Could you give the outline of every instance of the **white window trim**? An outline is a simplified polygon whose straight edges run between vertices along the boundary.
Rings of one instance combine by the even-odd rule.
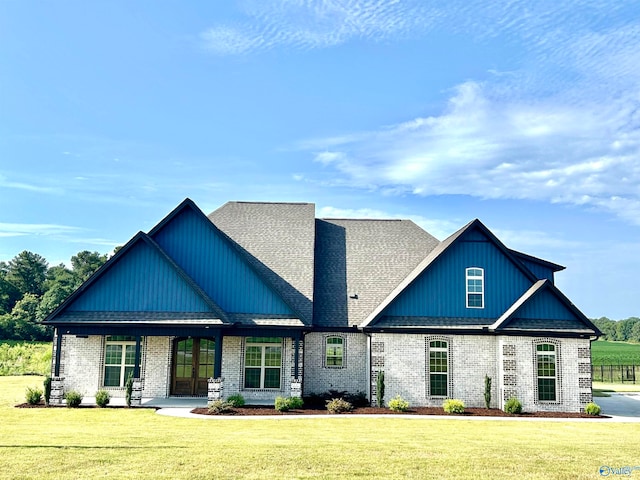
[[[126,381],[125,375],[126,367],[135,367],[135,364],[126,364],[126,346],[133,346],[135,349],[136,341],[134,340],[109,340],[109,336],[105,336],[105,347],[103,355],[103,367],[102,371],[103,379],[102,384],[104,388],[124,388]],[[108,386],[104,385],[106,378],[106,367],[120,366],[120,378],[119,385],[114,385]],[[106,363],[106,354],[107,346],[111,345],[121,345],[122,349],[120,363]],[[142,349],[142,340],[141,342],[141,351]]]
[[[244,339],[245,346],[242,358],[243,365],[242,376],[242,389],[254,391],[260,390],[277,391],[281,391],[283,386],[282,374],[284,369],[283,365],[284,355],[284,347],[282,339],[279,343],[260,343],[248,342],[246,341],[248,337]],[[276,368],[275,366],[265,366],[266,347],[273,347],[278,345],[280,348],[280,365],[277,367],[279,370],[279,380],[280,386],[276,388],[270,387],[264,387],[265,377],[265,372],[267,368]],[[261,362],[260,366],[246,366],[246,349],[250,346],[254,346],[261,347]],[[246,368],[260,368],[260,387],[245,387],[246,377]]]
[[[560,345],[555,341],[547,340],[535,341],[533,348],[534,352],[535,395],[535,402],[539,404],[556,404],[560,403],[561,388],[560,383]],[[555,376],[538,376],[538,357],[541,355],[552,355],[555,357]],[[555,400],[541,400],[538,384],[538,379],[550,379],[554,379],[555,389]],[[538,345],[542,345],[545,344],[554,345],[554,352],[544,351],[538,351],[537,349]]]
[[[485,298],[484,294],[485,290],[485,282],[484,269],[480,267],[469,267],[465,269],[465,289],[466,293],[465,297],[466,301],[466,308],[473,309],[483,309],[485,305]],[[479,280],[482,282],[480,284],[481,290],[480,292],[474,291],[469,291],[469,280]],[[470,305],[469,302],[470,295],[478,295],[478,293],[481,297],[481,306],[474,305]],[[479,270],[482,274],[479,276],[475,275],[471,276],[469,272],[473,270]]]
[[[325,368],[335,369],[346,368],[346,338],[341,335],[328,335],[324,337],[324,343],[323,362]],[[341,357],[342,361],[342,365],[331,365],[327,363],[329,345],[328,340],[334,338],[338,338],[342,340],[341,349],[342,347],[342,355]],[[336,355],[332,357],[337,358]]]
[[[451,372],[451,339],[447,337],[428,337],[425,339],[426,355],[426,372],[427,376],[426,381],[427,397],[439,399],[446,398],[451,398],[453,388]],[[430,361],[431,357],[431,352],[446,352],[447,356],[447,372],[443,374],[446,375],[446,382],[447,390],[445,395],[436,395],[431,392],[431,365]],[[447,347],[431,347],[431,342],[435,341],[446,342]],[[442,376],[443,372],[434,372]]]

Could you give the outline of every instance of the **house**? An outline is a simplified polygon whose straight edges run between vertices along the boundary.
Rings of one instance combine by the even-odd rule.
[[[441,242],[409,220],[315,219],[315,205],[307,203],[230,202],[207,216],[188,198],[148,233],[138,233],[44,321],[55,328],[52,370],[56,399],[66,390],[75,389],[89,395],[104,387],[115,397],[124,395],[124,385],[130,374],[135,380],[137,397],[206,396],[224,397],[239,393],[252,402],[272,403],[277,396],[321,393],[330,389],[363,392],[374,401],[378,374],[384,371],[385,399],[400,395],[414,406],[441,405],[445,398],[460,398],[468,406],[484,407],[484,377],[492,378],[492,407],[501,408],[509,397],[518,397],[526,411],[581,411],[591,399],[590,343],[601,333],[554,285],[554,276],[563,266],[509,249],[477,219]]]

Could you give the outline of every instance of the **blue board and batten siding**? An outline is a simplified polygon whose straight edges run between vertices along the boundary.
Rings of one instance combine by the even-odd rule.
[[[465,232],[464,236],[446,250],[385,309],[383,315],[396,316],[482,318],[496,319],[530,288],[533,282],[496,244],[479,231],[475,230],[471,232]],[[466,269],[470,267],[478,267],[484,269],[484,308],[466,308]]]
[[[206,219],[189,208],[185,208],[158,231],[154,233],[153,238],[170,257],[225,311],[230,313],[275,314],[293,315],[291,308],[265,283],[220,233]]]
[[[537,293],[534,297],[528,300],[516,313],[516,317],[524,319],[538,319],[542,318],[552,320],[575,320],[576,317],[574,313],[554,295],[548,291],[543,291]]]
[[[537,278],[542,280],[546,279],[554,283],[554,272],[553,270],[538,263],[525,260],[526,259],[519,259]]]
[[[103,275],[66,308],[70,311],[171,312],[208,312],[212,310],[202,297],[197,294],[185,279],[181,277],[166,259],[159,252],[144,241],[140,240],[122,258],[105,271]]]

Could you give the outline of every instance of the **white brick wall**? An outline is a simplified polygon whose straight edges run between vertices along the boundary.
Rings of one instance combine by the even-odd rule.
[[[591,399],[591,391],[588,349],[590,345],[589,339],[554,339],[559,347],[558,369],[559,397],[558,402],[537,402],[536,387],[535,341],[540,339],[529,337],[500,337],[465,335],[447,336],[437,335],[432,338],[446,338],[450,341],[449,352],[450,398],[462,399],[467,407],[484,407],[484,376],[489,375],[492,379],[492,408],[503,408],[505,397],[515,396],[522,402],[524,411],[554,411],[579,412]],[[374,353],[373,371],[385,370],[385,403],[398,394],[415,406],[441,406],[443,398],[428,396],[428,362],[426,345],[429,335],[373,334],[372,345],[377,344],[382,353]],[[372,388],[375,388],[375,375],[372,375]],[[375,361],[375,355],[381,356],[381,360]],[[578,358],[581,349],[582,358]]]
[[[361,333],[310,333],[305,336],[305,374],[303,382],[303,391],[305,396],[314,393],[322,393],[331,389],[353,393],[360,391],[369,394],[367,369],[368,367],[367,336]],[[324,366],[325,344],[327,336],[339,336],[344,339],[345,363],[344,368]]]
[[[581,411],[591,399],[590,342],[586,339],[551,339],[526,337],[463,335],[372,334],[370,358],[367,346],[367,336],[357,332],[339,333],[345,340],[345,368],[323,367],[325,339],[330,333],[308,333],[300,344],[299,376],[302,377],[304,358],[303,394],[321,393],[331,389],[369,393],[371,380],[371,391],[375,393],[376,371],[385,370],[385,403],[398,394],[415,406],[441,406],[443,398],[428,396],[428,370],[427,343],[430,338],[446,338],[449,342],[450,398],[462,399],[468,407],[484,407],[484,376],[492,377],[492,408],[502,408],[506,399],[515,395],[522,403],[525,411]],[[77,337],[67,334],[62,341],[60,376],[64,377],[64,391],[77,390],[86,396],[92,396],[103,386],[104,336]],[[294,369],[294,352],[292,339],[286,337],[283,343],[281,390],[246,390],[242,388],[244,338],[240,337],[223,337],[222,371],[224,382],[224,397],[240,392],[247,400],[272,403],[276,396],[290,396]],[[172,337],[145,337],[143,341],[141,370],[144,397],[166,397],[170,394]],[[549,341],[557,344],[559,397],[557,402],[538,402],[536,395],[535,341]],[[108,387],[113,397],[124,397],[124,387]],[[372,376],[367,375],[370,361]]]

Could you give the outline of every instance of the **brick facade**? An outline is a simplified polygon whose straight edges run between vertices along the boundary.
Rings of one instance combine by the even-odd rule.
[[[385,371],[385,403],[398,394],[414,406],[441,406],[445,397],[431,395],[429,388],[429,344],[433,339],[447,342],[448,397],[463,400],[468,407],[484,407],[484,375],[492,378],[492,408],[503,408],[505,400],[513,396],[522,402],[524,411],[582,411],[591,398],[590,358],[585,355],[590,351],[589,339],[564,339],[505,336],[465,335],[373,334],[369,337],[361,333],[316,333],[308,333],[299,346],[299,377],[302,381],[304,394],[321,393],[331,389],[355,393],[361,391],[375,399],[376,378],[379,371]],[[77,336],[65,335],[62,340],[60,376],[64,378],[64,391],[77,390],[85,396],[92,396],[103,387],[105,338],[101,336]],[[277,390],[243,389],[244,337],[224,337],[221,368],[224,385],[224,397],[238,393],[250,401],[272,403],[276,396],[290,396],[294,372],[294,341],[288,337],[283,340],[281,388]],[[142,344],[141,359],[142,397],[168,397],[170,393],[173,337],[145,337]],[[556,346],[558,390],[556,402],[537,401],[536,343],[552,343]],[[324,365],[326,339],[330,335],[344,338],[344,360],[342,368]],[[107,387],[113,397],[124,397],[124,387]]]

